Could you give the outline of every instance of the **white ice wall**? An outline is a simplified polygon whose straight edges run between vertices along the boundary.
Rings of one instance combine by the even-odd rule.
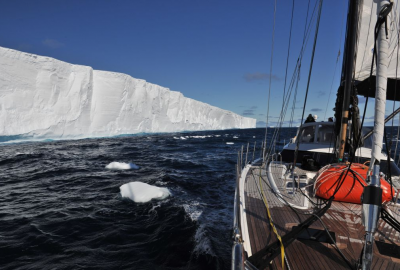
[[[108,136],[122,134],[130,134],[144,132],[165,132],[199,130],[211,130],[237,128],[254,128],[257,120],[240,116],[231,112],[191,99],[185,98],[182,94],[154,84],[119,73],[94,70],[90,67],[74,65],[51,58],[21,52],[0,47],[0,136],[9,135],[29,135],[49,137],[98,136]]]

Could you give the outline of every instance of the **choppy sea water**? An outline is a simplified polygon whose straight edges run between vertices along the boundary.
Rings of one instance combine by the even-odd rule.
[[[264,138],[264,129],[237,130],[179,133],[61,141],[29,142],[0,145],[0,269],[229,269],[231,257],[234,189],[235,185],[235,165],[239,148],[249,142],[251,150],[257,140],[255,156],[260,155],[259,144]],[[137,181],[155,186],[168,188],[173,195],[165,200],[137,203],[121,197],[119,187],[124,184]],[[109,170],[104,167],[114,161],[132,163],[140,166],[140,170]]]
[[[163,134],[75,140],[13,143],[0,144],[0,269],[230,269],[232,240],[233,206],[235,183],[235,167],[238,149],[250,143],[249,159],[253,158],[253,146],[256,141],[255,159],[260,156],[260,142],[264,139],[265,129],[236,130]],[[140,203],[121,198],[119,187],[130,182],[142,182],[155,186],[168,188],[173,195],[165,200]],[[114,161],[140,165],[140,170],[109,170],[104,167]],[[287,128],[282,130],[282,136],[278,148],[283,147],[284,139],[295,135],[296,129]],[[396,129],[387,129],[388,138],[393,150],[398,141]],[[0,137],[0,142],[20,138]],[[270,129],[269,137],[275,129]]]

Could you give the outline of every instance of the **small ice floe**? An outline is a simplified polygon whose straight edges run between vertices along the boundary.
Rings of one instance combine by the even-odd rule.
[[[226,142],[227,145],[233,145],[235,143],[233,142]]]
[[[215,137],[220,137],[222,135],[215,135]]]
[[[194,138],[203,139],[207,137],[210,137],[208,136],[191,136],[191,138]]]
[[[128,170],[130,169],[137,170],[141,168],[138,165],[131,163],[116,162],[112,162],[105,167],[106,169],[115,170]]]
[[[161,200],[166,198],[171,195],[170,191],[166,188],[162,188],[150,185],[145,183],[139,182],[131,182],[120,186],[120,193],[123,198],[128,198],[133,201],[137,203],[145,203],[151,201],[152,199]]]
[[[238,139],[238,136],[233,136],[234,139]]]
[[[178,137],[172,137],[175,139],[181,139]]]

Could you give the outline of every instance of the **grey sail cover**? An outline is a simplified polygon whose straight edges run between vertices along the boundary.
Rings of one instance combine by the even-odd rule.
[[[376,58],[373,70],[372,79],[369,83],[370,71],[372,62],[374,43],[374,33],[377,16],[377,0],[364,0],[360,24],[360,31],[356,57],[355,80],[358,84],[357,89],[359,94],[366,96],[368,95],[374,97],[375,95],[375,78]],[[395,0],[392,11],[388,17],[389,62],[387,72],[388,80],[388,99],[393,100],[400,100],[400,82],[394,82],[400,78],[400,69],[396,68],[400,62],[398,58],[399,53],[397,53],[399,41],[399,3]],[[396,95],[394,97],[395,87],[397,88]],[[372,87],[371,91],[368,91],[370,84]]]

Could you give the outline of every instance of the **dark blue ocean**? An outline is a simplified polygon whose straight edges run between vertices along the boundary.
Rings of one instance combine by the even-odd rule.
[[[265,129],[249,129],[132,136],[75,140],[8,143],[0,145],[0,269],[230,269],[235,179],[235,167],[238,149],[249,142],[252,148],[257,140],[255,157],[260,156],[260,143],[264,138]],[[168,188],[173,195],[165,200],[136,203],[128,199],[122,199],[119,187],[130,182],[142,182],[155,186]],[[107,170],[105,166],[114,161],[138,164],[140,170]]]
[[[260,143],[264,138],[266,129],[249,129],[245,130],[234,130],[127,136],[107,138],[56,141],[5,143],[7,139],[18,139],[18,137],[0,137],[0,226],[0,269],[230,269],[235,179],[235,166],[239,149],[250,143],[249,159],[253,158],[254,142],[257,142],[254,157],[260,157]],[[155,186],[168,188],[173,196],[161,201],[154,200],[146,203],[136,203],[128,199],[122,199],[119,187],[130,182],[142,182]],[[114,161],[138,164],[140,170],[109,170],[104,167]],[[286,138],[295,136],[296,128],[284,128],[277,148],[281,148]],[[389,141],[394,149],[397,141],[397,126],[395,130],[387,129]],[[273,129],[269,129],[268,138],[272,135]]]

